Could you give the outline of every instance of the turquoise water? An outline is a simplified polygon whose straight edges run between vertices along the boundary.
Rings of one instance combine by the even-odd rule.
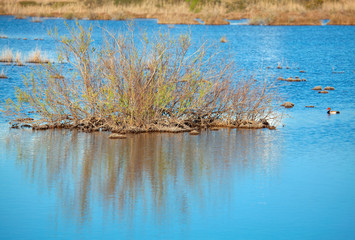
[[[73,131],[55,131],[34,132],[30,130],[10,130],[6,119],[2,116],[0,127],[0,239],[355,239],[355,143],[353,135],[355,131],[354,97],[355,85],[355,26],[309,26],[279,27],[236,25],[224,26],[190,26],[177,25],[170,30],[174,35],[190,30],[194,41],[198,41],[202,38],[218,42],[223,35],[229,43],[219,45],[234,54],[237,65],[246,72],[262,70],[271,78],[296,76],[307,78],[307,82],[283,83],[279,90],[286,100],[295,103],[295,108],[285,110],[286,116],[276,130],[235,130],[207,131],[198,136],[191,136],[187,134],[151,134],[131,135],[125,140],[112,141],[108,139],[108,133],[84,133]],[[49,57],[55,57],[55,44],[47,35],[47,29],[57,26],[60,33],[66,33],[62,19],[45,19],[40,23],[33,23],[28,20],[16,20],[12,17],[2,16],[0,20],[0,32],[9,38],[0,40],[1,50],[6,46],[25,54],[38,47],[47,52]],[[9,79],[0,79],[0,100],[13,96],[15,86],[21,86],[21,76],[30,70],[30,65],[22,67],[1,64],[0,69],[5,69]],[[137,26],[148,31],[168,30],[168,26],[160,26],[153,20],[135,20]],[[94,24],[117,30],[125,26],[123,21],[81,21],[85,25]],[[323,95],[311,90],[316,85],[335,87],[335,91]],[[329,106],[342,114],[329,116],[325,112]],[[96,43],[100,44],[102,32],[97,30],[94,35]],[[276,69],[278,63],[284,67],[280,70]],[[313,104],[316,108],[304,108]]]

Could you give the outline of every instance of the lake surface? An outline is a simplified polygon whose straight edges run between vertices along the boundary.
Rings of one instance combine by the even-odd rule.
[[[241,25],[219,26],[192,26],[176,25],[170,29],[166,26],[157,24],[155,20],[135,20],[134,24],[150,33],[161,29],[176,34],[191,31],[193,41],[199,42],[202,38],[217,42],[221,47],[235,55],[235,63],[247,73],[262,70],[269,78],[298,76],[308,81],[282,84],[279,91],[286,100],[295,103],[295,108],[285,110],[286,116],[276,130],[236,130],[206,131],[196,137],[185,134],[149,134],[131,135],[125,140],[109,140],[106,132],[90,133],[62,130],[35,132],[31,130],[10,130],[6,118],[0,117],[0,239],[355,239],[355,105],[355,26],[253,26]],[[57,27],[59,34],[67,33],[63,19],[44,19],[39,23],[32,23],[30,19],[16,20],[10,16],[0,16],[0,34],[9,37],[0,39],[1,50],[7,47],[26,55],[37,47],[46,52],[50,58],[55,58],[55,43],[47,34],[47,29]],[[14,87],[22,87],[21,75],[30,72],[31,65],[22,67],[0,64],[9,78],[0,80],[0,101],[14,95]],[[103,26],[115,31],[125,27],[125,21],[80,21],[84,25]],[[336,87],[328,94],[319,94],[311,89],[316,85]],[[97,29],[94,33],[95,42],[100,43],[102,39],[102,31]],[[340,111],[339,115],[328,116],[326,112],[327,107]],[[228,39],[228,43],[218,43],[222,35]],[[279,62],[284,69],[276,69]],[[316,108],[304,108],[313,104]],[[67,21],[70,26],[75,21]]]

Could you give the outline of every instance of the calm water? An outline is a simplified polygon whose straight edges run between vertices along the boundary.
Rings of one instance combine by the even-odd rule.
[[[244,26],[176,26],[169,30],[175,35],[190,30],[194,41],[199,41],[202,35],[206,40],[218,41],[224,35],[229,42],[220,46],[232,52],[239,67],[247,72],[258,70],[266,71],[269,77],[306,77],[307,82],[286,83],[279,89],[284,97],[295,104],[294,108],[285,111],[288,115],[276,131],[262,130],[224,130],[216,132],[207,131],[198,136],[191,136],[187,134],[151,134],[131,135],[125,140],[112,141],[108,139],[108,133],[96,133],[90,134],[73,131],[56,131],[34,132],[30,130],[9,130],[6,118],[0,118],[0,239],[355,239],[355,143],[353,135],[355,131],[355,83],[355,26],[310,26],[288,27]],[[61,34],[67,33],[62,19],[45,19],[40,23],[33,23],[28,20],[17,20],[3,15],[0,19],[0,33],[9,37],[0,41],[1,50],[7,45],[14,51],[19,50],[25,55],[37,47],[46,52],[49,57],[55,58],[55,43],[47,34],[47,29],[57,27]],[[14,87],[21,86],[21,74],[27,74],[31,66],[20,67],[1,64],[0,69],[4,69],[9,78],[0,80],[0,101],[14,95]],[[85,25],[95,24],[117,31],[126,24],[122,21],[81,21]],[[158,26],[154,20],[136,20],[135,25],[148,31],[168,30],[167,26]],[[324,95],[311,90],[316,85],[333,86],[336,90]],[[340,111],[340,115],[327,116],[326,111],[327,106]],[[95,42],[100,43],[102,34],[100,30],[94,33]],[[279,62],[284,66],[282,70],[275,69]],[[315,105],[310,110],[304,105]],[[334,75],[333,71],[344,73]]]

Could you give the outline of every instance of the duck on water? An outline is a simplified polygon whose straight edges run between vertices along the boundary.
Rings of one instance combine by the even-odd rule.
[[[340,112],[338,111],[331,111],[331,108],[326,109],[328,110],[327,113],[330,114],[340,114]]]

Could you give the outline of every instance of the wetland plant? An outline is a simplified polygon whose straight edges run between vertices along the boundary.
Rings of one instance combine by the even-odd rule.
[[[0,79],[4,79],[8,78],[6,74],[5,72],[4,74],[4,69],[2,69],[0,73]]]
[[[22,52],[17,51],[15,57],[15,64],[18,66],[24,66],[24,64],[22,60],[21,53]]]
[[[2,50],[0,58],[0,62],[7,63],[12,63],[13,61],[13,54],[11,49],[7,47],[6,48]]]
[[[77,22],[75,27],[68,27],[69,32],[68,36],[59,36],[56,31],[49,33],[57,42],[58,63],[41,64],[33,68],[32,73],[23,78],[24,88],[16,90],[16,97],[7,100],[2,109],[3,113],[10,118],[15,125],[29,124],[35,129],[62,128],[75,128],[85,131],[111,131],[117,133],[163,131],[176,132],[220,126],[229,127],[238,127],[246,121],[254,121],[260,124],[272,120],[276,121],[280,116],[276,112],[280,104],[275,82],[265,79],[256,81],[253,76],[241,77],[231,57],[218,50],[217,45],[204,42],[197,44],[193,42],[189,33],[173,37],[169,32],[160,32],[148,36],[146,33],[137,32],[132,25],[117,34],[104,30],[104,42],[101,47],[94,44],[92,37],[93,27],[86,29]]]
[[[30,53],[27,60],[28,63],[36,63],[34,64],[48,63],[49,61],[45,53],[44,53],[39,49],[37,48],[31,52]]]

